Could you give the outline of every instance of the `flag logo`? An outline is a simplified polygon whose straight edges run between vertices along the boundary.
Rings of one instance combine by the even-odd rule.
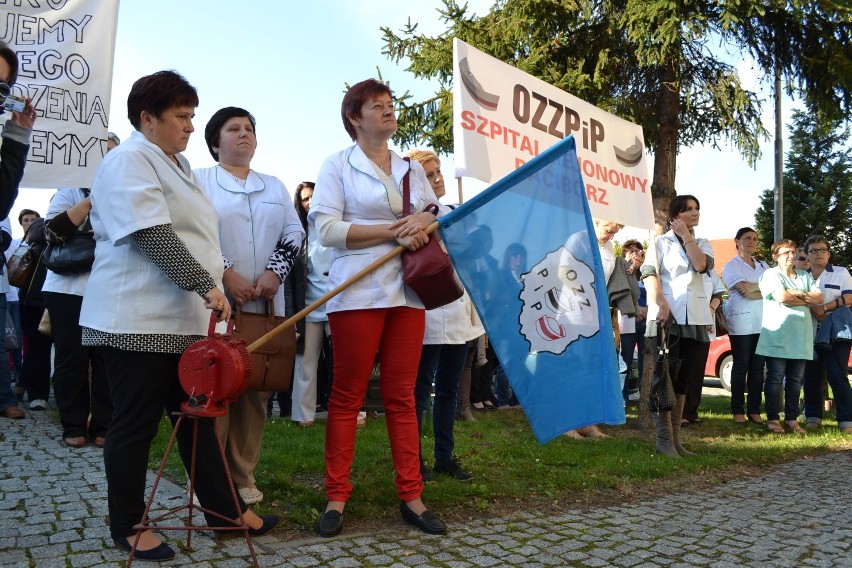
[[[598,301],[594,286],[594,269],[579,259],[566,247],[562,247],[550,253],[522,277],[523,285],[520,296],[523,305],[519,320],[521,332],[530,345],[530,352],[549,352],[557,355],[563,353],[569,345],[582,337],[593,337],[600,329],[598,314]]]

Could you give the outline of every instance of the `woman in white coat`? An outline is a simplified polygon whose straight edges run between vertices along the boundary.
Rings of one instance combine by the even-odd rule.
[[[432,410],[434,442],[434,472],[465,481],[473,478],[473,474],[463,469],[459,461],[454,455],[454,427],[459,390],[468,350],[467,343],[484,334],[484,329],[479,321],[469,296],[465,293],[463,297],[447,305],[426,312],[426,327],[415,389],[415,400],[418,416],[418,426],[422,434],[422,420],[430,399],[433,383],[435,395]],[[437,154],[431,151],[415,150],[407,154],[422,165],[436,197],[441,198],[445,193],[444,183]],[[425,480],[431,479],[431,475],[423,460],[421,450],[421,474]]]
[[[761,330],[763,299],[758,283],[761,276],[770,267],[766,263],[753,257],[758,245],[758,234],[748,226],[737,230],[735,238],[737,255],[726,264],[722,276],[731,291],[726,306],[726,315],[733,358],[733,366],[731,372],[731,411],[735,423],[753,422],[762,425],[761,408],[764,386],[765,358],[755,353]]]
[[[442,521],[426,508],[421,499],[423,486],[419,468],[419,441],[414,400],[414,388],[424,331],[425,311],[419,298],[403,284],[401,261],[397,256],[329,300],[327,308],[334,352],[334,375],[326,432],[326,493],[328,504],[318,523],[319,534],[328,537],[338,534],[343,526],[343,510],[353,489],[350,478],[353,459],[357,417],[365,395],[376,357],[380,363],[382,396],[396,477],[395,482],[403,519],[427,533],[442,534],[447,530]],[[328,286],[332,289],[400,244],[413,251],[427,244],[429,237],[424,231],[442,210],[420,164],[403,160],[389,149],[388,141],[397,128],[392,92],[386,85],[371,79],[351,86],[341,104],[342,124],[356,144],[327,158],[318,176],[309,215],[323,245],[333,247]],[[402,186],[405,175],[409,177],[412,214],[402,219]]]
[[[118,547],[129,552],[135,537],[137,560],[163,561],[176,555],[151,529],[139,533],[133,528],[143,517],[150,446],[166,409],[171,420],[187,398],[178,376],[178,363],[185,348],[207,334],[211,310],[217,311],[220,322],[229,319],[231,309],[220,287],[223,268],[214,207],[196,181],[183,153],[194,130],[192,119],[198,100],[195,88],[174,71],[163,71],[137,79],[128,96],[128,116],[135,130],[129,139],[106,157],[99,169],[92,188],[92,221],[97,245],[94,263],[83,300],[80,323],[83,329],[83,344],[95,347],[105,363],[114,411],[104,451],[111,536]],[[197,438],[190,424],[177,432],[181,457],[188,470],[194,443],[202,466],[196,469],[195,488],[201,504],[215,514],[204,513],[209,526],[222,526],[230,518],[236,527],[244,519],[252,536],[264,535],[278,524],[277,516],[259,517],[234,499],[219,452],[213,421],[198,419]]]
[[[659,327],[647,333],[665,333],[664,326],[677,337],[670,344],[669,357],[683,360],[679,372],[673,379],[676,404],[673,410],[655,412],[653,416],[657,433],[656,450],[672,457],[695,455],[683,447],[680,440],[680,427],[687,392],[697,384],[702,384],[710,340],[707,329],[714,323],[710,307],[710,293],[705,281],[707,274],[713,267],[713,252],[708,240],[695,237],[694,230],[700,220],[700,204],[693,195],[677,195],[670,201],[666,225],[670,230],[656,239],[640,271],[647,290],[649,309],[648,320],[655,319]]]
[[[276,316],[284,316],[287,306],[283,282],[292,268],[305,236],[285,186],[278,178],[256,172],[250,168],[257,145],[254,117],[244,109],[236,107],[224,107],[212,115],[205,128],[205,139],[209,152],[219,165],[194,171],[200,185],[208,194],[217,212],[220,245],[224,259],[223,283],[228,300],[247,313],[265,313],[267,301],[273,301]],[[217,427],[222,437],[233,480],[243,500],[248,504],[260,502],[264,495],[257,488],[254,470],[259,460],[266,418],[267,401],[273,393],[247,390],[230,405],[226,415],[217,418]],[[292,369],[276,368],[268,372],[290,374]]]

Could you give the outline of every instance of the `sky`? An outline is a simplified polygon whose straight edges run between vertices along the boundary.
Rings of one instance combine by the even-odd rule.
[[[205,145],[203,131],[208,118],[219,108],[231,105],[246,108],[257,118],[258,149],[251,166],[257,171],[279,177],[291,191],[302,181],[315,179],[324,158],[352,143],[341,123],[340,106],[345,86],[381,74],[398,94],[409,91],[419,99],[432,95],[438,82],[417,79],[405,70],[406,62],[394,63],[382,54],[382,26],[400,31],[409,19],[418,25],[418,32],[435,35],[447,28],[439,16],[440,0],[394,3],[383,0],[312,0],[308,2],[269,2],[265,0],[123,0],[119,11],[109,129],[125,140],[133,130],[126,116],[126,100],[132,83],[141,76],[165,69],[173,69],[184,75],[198,90],[201,105],[196,109],[195,131],[185,154],[194,169],[215,164]],[[705,238],[732,238],[739,227],[753,225],[761,191],[774,186],[773,140],[762,143],[763,158],[754,170],[732,149],[693,148],[682,150],[677,162],[676,187],[678,193],[691,193],[701,201],[702,222],[695,232]],[[15,220],[21,208],[31,208],[45,214],[52,191],[23,189],[11,213],[14,236],[21,237],[22,230]],[[773,132],[774,116],[771,92],[764,89],[764,126]],[[747,62],[738,62],[743,83],[758,88],[757,79]],[[468,0],[469,12],[484,15],[492,5],[492,0]],[[454,168],[452,156],[442,157],[442,172],[452,179]],[[626,229],[615,238],[620,241],[647,233]],[[783,122],[788,125],[793,107],[787,99]],[[452,202],[455,184],[448,180],[448,202]],[[461,183],[484,187],[482,182],[466,178]]]

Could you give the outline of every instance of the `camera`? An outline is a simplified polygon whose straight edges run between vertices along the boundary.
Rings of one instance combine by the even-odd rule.
[[[0,82],[0,99],[3,99],[2,108],[13,112],[23,112],[26,105],[26,101],[23,98],[11,95],[11,87],[7,84],[1,81]]]
[[[12,95],[10,95],[5,98],[2,105],[3,109],[19,113],[24,111],[26,105],[26,101],[23,98]]]

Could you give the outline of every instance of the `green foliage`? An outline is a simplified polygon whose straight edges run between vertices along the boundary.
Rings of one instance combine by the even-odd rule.
[[[762,103],[757,94],[743,87],[735,68],[726,62],[726,54],[750,53],[770,79],[776,52],[790,92],[796,89],[833,117],[849,112],[852,81],[852,49],[849,2],[789,0],[734,0],[498,0],[484,16],[471,15],[454,0],[445,0],[440,15],[448,29],[435,37],[420,34],[411,22],[399,32],[383,27],[384,53],[394,62],[405,61],[414,77],[438,80],[436,95],[417,102],[407,93],[400,98],[400,127],[394,140],[403,147],[426,144],[440,153],[452,153],[452,37],[458,38],[495,57],[599,107],[643,127],[647,146],[657,154],[652,188],[656,210],[663,211],[675,190],[675,160],[679,147],[705,143],[718,148],[723,141],[733,145],[751,165],[760,157],[760,141],[768,136],[761,122]]]
[[[831,243],[832,255],[831,262],[841,266],[852,266],[852,190],[852,148],[848,147],[849,129],[839,120],[833,119],[820,112],[798,112],[794,113],[790,143],[784,174],[784,216],[783,236],[794,240],[801,245],[812,234],[822,234]],[[760,235],[762,249],[770,251],[774,233],[774,190],[766,189],[761,196],[761,205],[755,216],[755,227]]]

